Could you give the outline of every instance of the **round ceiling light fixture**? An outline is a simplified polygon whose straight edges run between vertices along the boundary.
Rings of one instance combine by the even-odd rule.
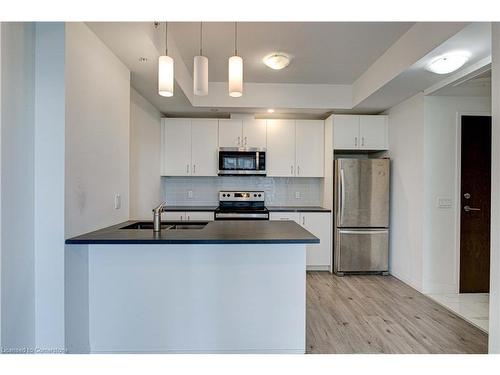
[[[262,61],[268,67],[274,70],[280,70],[286,67],[290,64],[291,58],[291,57],[284,53],[280,52],[274,52],[264,57]]]
[[[470,58],[470,54],[462,51],[453,52],[442,55],[436,58],[429,63],[426,68],[429,71],[438,74],[447,74],[455,71],[464,65]]]

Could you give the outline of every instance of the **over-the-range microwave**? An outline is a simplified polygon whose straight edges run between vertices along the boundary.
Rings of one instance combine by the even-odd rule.
[[[220,147],[218,153],[218,163],[219,167],[218,174],[220,176],[245,175],[249,176],[253,175],[266,176],[266,148],[253,148],[247,147],[243,148],[237,147]]]

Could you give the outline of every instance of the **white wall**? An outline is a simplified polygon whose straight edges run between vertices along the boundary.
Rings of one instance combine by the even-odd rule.
[[[389,116],[389,156],[392,160],[391,177],[391,209],[390,232],[390,273],[418,290],[422,290],[422,274],[423,256],[422,252],[423,240],[423,210],[424,196],[423,192],[424,172],[423,154],[424,150],[424,99],[423,94],[419,94],[386,111]]]
[[[35,40],[35,29],[33,23],[2,23],[1,84],[2,98],[1,126],[1,170],[2,174],[1,187],[1,229],[2,235],[1,239],[2,257],[1,261],[2,313],[2,347],[8,349],[34,347],[35,340],[34,327],[35,319],[34,296],[34,233],[33,229],[34,183],[34,142]]]
[[[489,114],[491,110],[491,99],[487,97],[466,97],[426,96],[424,106],[425,110],[424,151],[425,188],[424,199],[425,203],[424,222],[424,238],[423,293],[458,293],[459,268],[459,206],[460,202],[459,191],[459,167],[460,155],[457,147],[460,142],[459,132],[460,128],[457,124],[457,117],[459,112],[480,113]],[[453,204],[452,208],[438,208],[436,204],[438,197],[452,198]]]
[[[66,23],[66,221],[66,238],[125,221],[129,218],[129,194],[130,80],[130,72],[124,65],[84,23]],[[121,194],[121,209],[114,209],[114,194]]]
[[[491,256],[490,279],[489,350],[490,353],[500,353],[500,232],[499,228],[500,224],[500,23],[496,22],[492,24],[492,113],[493,117],[492,138],[492,186],[491,197],[492,201],[491,218]]]
[[[65,346],[64,325],[64,286],[65,252],[64,239],[65,143],[65,28],[64,22],[54,23],[44,22],[36,24],[36,74],[35,97],[35,194],[34,202],[35,258],[35,333],[37,349],[50,352],[63,351]]]
[[[151,220],[151,215],[152,208],[158,205],[162,201],[160,172],[161,150],[161,113],[135,90],[131,88],[130,103],[130,218],[135,219],[144,219]]]

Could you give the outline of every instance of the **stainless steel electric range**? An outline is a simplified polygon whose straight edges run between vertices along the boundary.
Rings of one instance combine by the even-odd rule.
[[[269,220],[269,212],[265,206],[265,193],[262,191],[219,191],[219,206],[215,211],[215,220]]]

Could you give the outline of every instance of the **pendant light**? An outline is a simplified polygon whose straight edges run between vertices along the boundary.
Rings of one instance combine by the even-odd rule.
[[[195,56],[194,58],[193,89],[194,95],[200,96],[204,96],[208,95],[208,58],[203,55],[202,45],[203,41],[202,37],[203,35],[203,25],[200,21],[200,52],[199,56]]]
[[[166,44],[165,55],[159,57],[158,74],[158,85],[159,95],[166,97],[172,97],[174,89],[174,61],[168,54],[168,24],[169,23],[165,22],[165,26],[166,30],[165,39]]]
[[[237,24],[235,21],[234,30],[235,31],[234,40],[235,44],[234,49],[235,52],[233,56],[229,58],[228,80],[229,84],[229,95],[232,97],[241,97],[243,90],[243,62],[242,57],[238,56],[237,49]]]

